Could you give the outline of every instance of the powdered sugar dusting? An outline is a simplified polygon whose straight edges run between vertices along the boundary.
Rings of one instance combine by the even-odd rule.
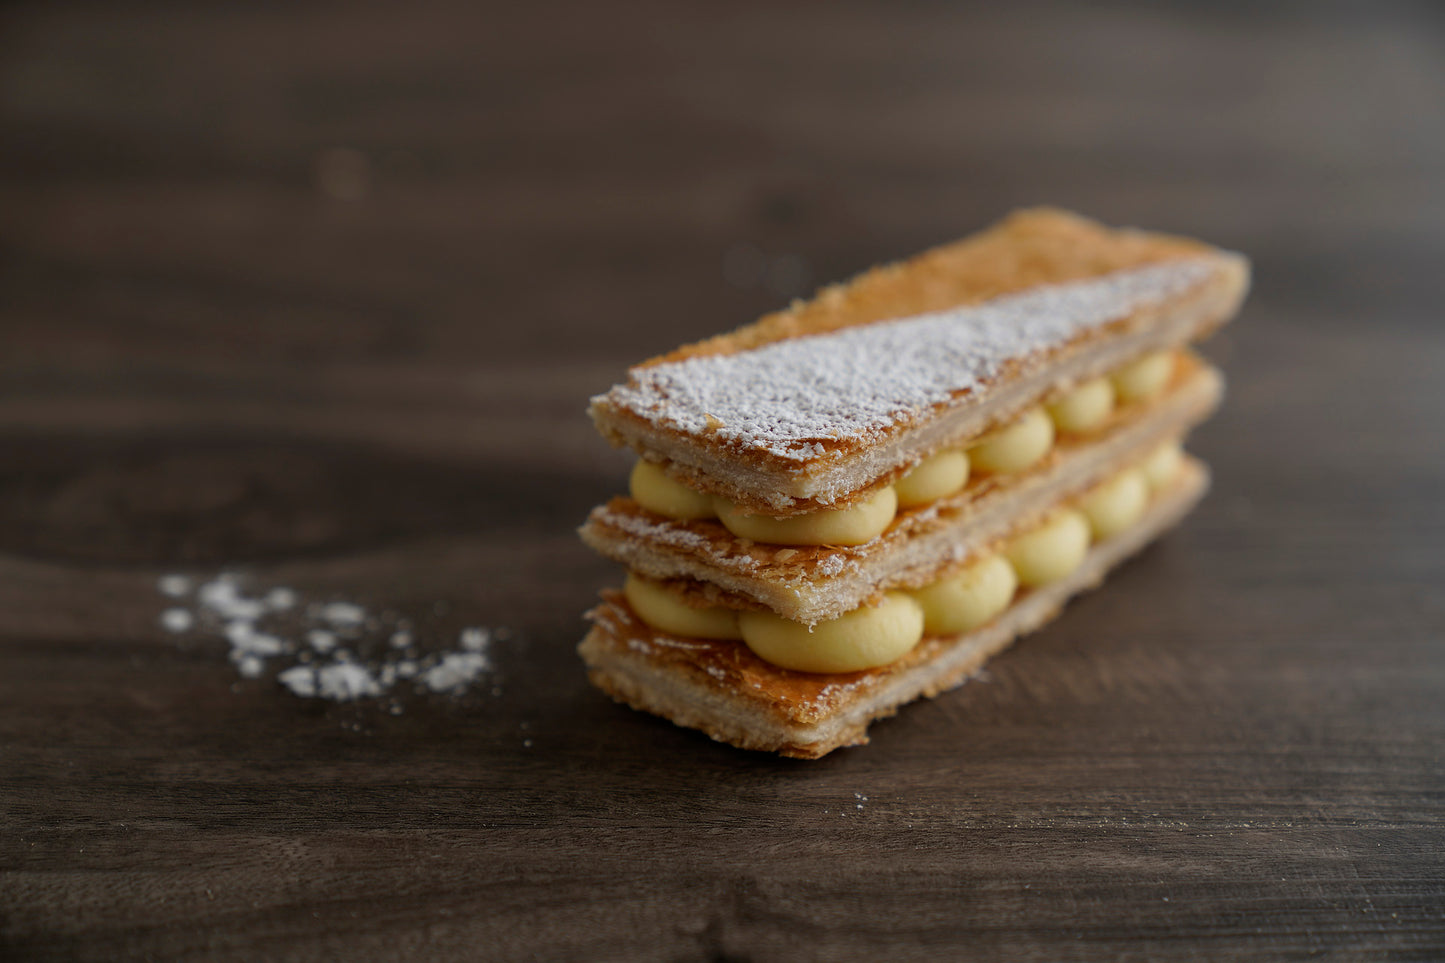
[[[426,685],[434,692],[449,691],[459,691],[489,667],[489,662],[486,656],[478,651],[445,653],[440,660],[425,672],[423,678]]]
[[[194,618],[191,612],[183,608],[169,608],[162,612],[160,619],[162,626],[171,632],[178,633],[188,631],[194,623]]]
[[[392,713],[402,711],[394,696],[396,688],[405,682],[418,692],[461,694],[492,670],[491,643],[511,637],[506,628],[462,627],[453,646],[425,644],[409,619],[390,612],[375,613],[355,602],[334,600],[306,603],[295,589],[279,585],[264,591],[250,591],[240,575],[223,573],[209,580],[195,580],[183,575],[166,575],[158,581],[158,591],[173,600],[190,599],[190,607],[175,605],[161,612],[162,627],[177,634],[198,631],[221,637],[229,646],[229,658],[242,678],[255,679],[278,667],[276,682],[296,696],[342,702],[389,698]]]
[[[963,396],[978,396],[1009,362],[1026,364],[1082,335],[1176,295],[1205,280],[1216,269],[1208,259],[1192,257],[1113,273],[1091,280],[1043,286],[983,303],[779,342],[735,354],[692,358],[633,370],[628,382],[593,400],[627,410],[658,425],[737,448],[800,463],[825,454],[827,442],[867,443],[885,431],[912,423],[937,406]]]
[[[594,517],[607,524],[641,539],[678,548],[702,551],[708,549],[711,543],[706,536],[666,519],[657,520],[626,512],[614,512],[605,505],[593,510]]]

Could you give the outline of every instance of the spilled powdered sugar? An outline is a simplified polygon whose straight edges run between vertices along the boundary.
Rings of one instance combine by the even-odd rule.
[[[422,644],[410,620],[393,613],[375,613],[351,601],[307,602],[288,586],[248,591],[241,576],[227,572],[199,583],[184,574],[165,575],[157,581],[158,592],[176,602],[159,615],[161,627],[176,634],[200,630],[227,642],[230,660],[243,678],[257,678],[273,670],[278,683],[298,697],[343,702],[391,697],[403,684],[420,693],[462,694],[492,672],[490,643],[510,636],[506,628],[463,627],[452,645]],[[402,704],[392,700],[391,712],[399,712]]]
[[[1196,257],[1117,272],[1090,280],[1043,286],[973,305],[788,340],[733,354],[699,357],[631,370],[629,382],[592,401],[633,412],[654,424],[735,447],[800,462],[822,455],[827,441],[863,442],[892,427],[907,424],[960,394],[981,391],[1009,362],[1027,362],[1030,357],[1180,293],[1206,279],[1215,269],[1209,260]]]

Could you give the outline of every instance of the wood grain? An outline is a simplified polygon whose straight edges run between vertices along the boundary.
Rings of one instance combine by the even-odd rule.
[[[444,3],[421,4],[10,5],[0,11],[0,862],[0,958],[97,960],[1438,959],[1445,955],[1445,592],[1444,341],[1438,259],[1445,246],[1445,22],[1427,5],[1011,5]],[[571,528],[623,482],[627,462],[594,437],[582,407],[630,362],[747,321],[818,284],[973,230],[1014,206],[1043,201],[1206,238],[1254,257],[1257,288],[1240,322],[1209,346],[1232,380],[1227,406],[1192,445],[1215,469],[1216,491],[1191,521],[962,690],[876,726],[873,745],[806,764],[738,752],[613,705],[587,686],[572,650],[595,591],[619,575],[577,543]],[[497,693],[408,699],[403,713],[298,701],[269,679],[239,681],[216,638],[161,630],[158,574],[222,571],[411,614],[436,638],[477,623],[515,629],[495,650]]]

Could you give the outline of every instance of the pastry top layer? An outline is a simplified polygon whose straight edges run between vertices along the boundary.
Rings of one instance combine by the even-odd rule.
[[[1057,360],[1085,343],[1151,327],[1172,305],[1219,286],[1202,318],[1185,335],[1221,321],[1236,307],[1248,271],[1243,258],[1185,239],[1108,228],[1061,211],[1022,211],[982,234],[870,272],[737,331],[677,350],[630,370],[628,382],[592,400],[591,414],[604,434],[637,448],[701,488],[727,494],[757,486],[742,479],[715,481],[729,463],[756,472],[798,476],[817,474],[959,410],[982,404],[1007,383],[1045,374]],[[876,482],[884,471],[867,471],[838,481],[819,501],[826,504]],[[917,457],[909,450],[894,461]]]
[[[1131,229],[1111,229],[1098,222],[1064,210],[1044,207],[1015,211],[993,226],[964,239],[923,252],[903,261],[875,267],[850,280],[823,288],[812,300],[797,302],[740,329],[682,347],[644,362],[640,368],[697,357],[731,354],[780,341],[973,304],[1038,286],[1088,279],[1160,262],[1221,255],[1218,249],[1193,239]]]

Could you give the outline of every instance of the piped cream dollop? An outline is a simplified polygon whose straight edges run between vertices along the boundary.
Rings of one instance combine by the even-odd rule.
[[[964,569],[911,593],[923,608],[926,632],[931,635],[951,635],[969,631],[989,622],[1009,606],[1017,588],[1018,580],[1009,562],[999,555],[990,555],[974,562]]]
[[[810,627],[784,619],[770,612],[743,612],[739,619],[743,638],[748,647],[762,659],[783,668],[806,672],[852,672],[890,664],[913,649],[922,638],[924,630],[924,612],[919,603],[904,592],[888,592],[879,604],[861,607],[838,618]]]
[[[712,518],[716,515],[712,497],[697,491],[667,475],[660,466],[645,460],[638,460],[631,473],[629,487],[631,496],[644,508],[673,519],[684,521]]]
[[[970,464],[981,471],[998,474],[1016,473],[1034,465],[1048,453],[1054,442],[1054,424],[1040,406],[1028,411],[1010,425],[984,436],[969,451]]]
[[[630,572],[623,588],[624,595],[634,612],[649,626],[678,636],[708,639],[742,639],[737,612],[721,607],[696,608],[687,604],[679,594],[661,584]]]
[[[719,519],[732,534],[758,542],[794,546],[827,545],[851,546],[865,544],[884,532],[895,517],[898,506],[898,498],[892,486],[887,486],[870,496],[842,509],[821,510],[802,515],[780,518],[750,513],[721,498],[714,500]]]
[[[1183,448],[1178,438],[1159,444],[1141,463],[1141,468],[1148,483],[1152,494],[1156,495],[1171,487],[1178,475],[1183,461]]]
[[[967,452],[957,449],[947,449],[930,456],[912,469],[894,484],[900,508],[910,508],[928,504],[961,491],[968,481],[970,466]]]
[[[1055,512],[1039,527],[1013,538],[1006,547],[1005,553],[1019,580],[1025,586],[1041,586],[1061,579],[1072,573],[1084,561],[1090,542],[1090,526],[1085,516],[1080,511],[1065,508]]]
[[[1101,377],[1080,384],[1047,405],[1047,410],[1056,428],[1062,433],[1083,434],[1098,429],[1108,420],[1115,407],[1115,389],[1108,377]]]
[[[1087,518],[1094,539],[1106,539],[1134,525],[1143,515],[1150,498],[1150,489],[1142,469],[1130,468],[1122,471],[1085,494],[1079,501],[1077,506]]]
[[[1176,351],[1164,350],[1147,354],[1115,370],[1109,377],[1121,402],[1130,403],[1150,399],[1162,391],[1172,377],[1176,364]]]

